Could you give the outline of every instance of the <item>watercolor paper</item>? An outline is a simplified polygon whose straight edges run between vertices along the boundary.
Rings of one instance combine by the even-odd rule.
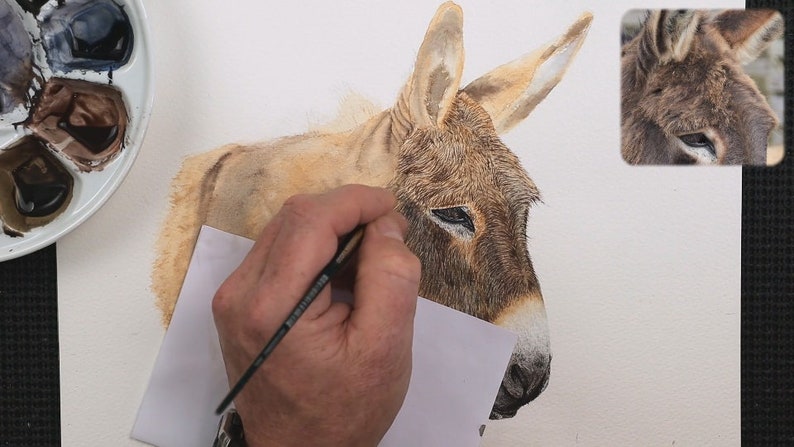
[[[687,6],[664,0],[635,2],[508,0],[489,2],[459,0],[464,13],[465,85],[497,66],[549,42],[585,9],[594,14],[590,32],[564,78],[526,120],[501,138],[516,153],[541,192],[543,200],[532,208],[527,229],[529,251],[543,292],[552,358],[547,390],[509,419],[486,421],[482,447],[542,446],[703,445],[738,446],[741,442],[740,367],[741,168],[733,167],[679,169],[671,166],[629,166],[620,154],[620,29],[625,12],[634,8],[743,8],[742,0],[702,0]],[[102,210],[58,243],[59,314],[63,445],[79,445],[88,439],[104,445],[139,447],[129,436],[165,332],[150,281],[157,235],[167,214],[169,185],[185,158],[231,143],[245,144],[301,134],[332,121],[347,93],[354,92],[382,109],[393,105],[410,74],[429,21],[441,3],[409,0],[397,2],[261,2],[242,0],[232,9],[183,0],[145,1],[155,42],[157,102],[145,143],[127,180]]]
[[[412,72],[393,105],[349,128],[319,130],[249,145],[226,146],[187,158],[171,185],[171,206],[157,242],[158,257],[152,268],[153,289],[166,321],[172,311],[193,243],[202,224],[254,239],[290,195],[308,192],[320,192],[351,183],[389,188],[396,198],[395,209],[407,219],[406,245],[423,264],[418,293],[433,301],[511,330],[520,336],[492,408],[491,419],[510,418],[544,391],[550,376],[551,355],[547,320],[541,289],[527,246],[526,217],[540,200],[540,193],[516,155],[499,138],[531,116],[531,112],[559,85],[585,41],[594,16],[583,10],[565,27],[550,36],[552,40],[507,63],[492,68],[466,84],[462,82],[465,54],[463,22],[465,11],[449,1],[439,6],[430,20]],[[343,109],[339,117],[349,118],[353,113]]]

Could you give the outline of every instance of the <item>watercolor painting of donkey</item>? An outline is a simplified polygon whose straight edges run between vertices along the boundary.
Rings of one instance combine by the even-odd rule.
[[[742,66],[754,60],[775,40],[783,34],[784,20],[778,11],[765,9],[715,11],[699,10],[655,10],[648,13],[639,33],[622,47],[622,155],[629,164],[766,164],[769,133],[777,126],[777,118],[753,80],[744,71]]]
[[[152,286],[168,323],[201,224],[254,239],[290,195],[325,191],[349,183],[386,186],[396,194],[399,209],[410,223],[406,242],[422,262],[421,296],[507,328],[520,335],[490,417],[513,417],[518,409],[541,393],[548,381],[551,358],[546,314],[539,284],[527,249],[526,230],[529,206],[539,199],[539,192],[515,156],[497,136],[517,125],[557,85],[584,41],[593,16],[584,12],[557,41],[492,71],[461,88],[463,53],[462,10],[450,1],[439,8],[431,22],[419,50],[413,72],[394,105],[349,130],[332,133],[315,132],[248,146],[230,145],[187,158],[173,182],[171,208],[159,239]]]

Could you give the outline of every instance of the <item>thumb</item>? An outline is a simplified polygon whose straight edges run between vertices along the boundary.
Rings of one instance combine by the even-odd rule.
[[[354,288],[354,301],[349,323],[356,329],[377,338],[405,343],[410,347],[413,333],[413,324],[421,270],[421,265],[417,257],[408,249],[403,240],[407,226],[405,219],[396,212],[392,211],[368,224],[359,252],[359,259]]]

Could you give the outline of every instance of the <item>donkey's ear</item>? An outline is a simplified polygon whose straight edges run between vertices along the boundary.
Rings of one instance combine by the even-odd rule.
[[[693,10],[653,10],[646,19],[643,30],[643,39],[645,44],[641,47],[644,51],[640,56],[642,60],[646,61],[642,66],[651,66],[657,64],[664,64],[671,61],[679,62],[684,60],[689,52],[704,15],[703,11]]]
[[[413,74],[403,89],[396,107],[397,113],[403,118],[411,122],[414,127],[441,126],[454,100],[459,88],[463,68],[462,11],[459,6],[451,2],[446,2],[439,7],[429,26],[422,44],[419,49]]]
[[[728,10],[719,14],[714,18],[712,23],[729,45],[740,63],[745,64],[754,60],[775,40],[779,38],[784,32],[784,18],[778,11],[770,9],[750,9],[748,10]]]
[[[552,43],[516,60],[499,67],[472,82],[464,88],[465,93],[480,104],[489,114],[498,133],[505,133],[526,117],[548,94],[559,82],[581,46],[592,22],[592,13],[583,13],[565,34]]]

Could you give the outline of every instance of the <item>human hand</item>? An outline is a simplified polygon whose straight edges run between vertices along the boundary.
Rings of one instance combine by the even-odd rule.
[[[360,224],[368,224],[352,272],[352,303],[333,301],[327,286],[251,379],[234,401],[242,420],[248,446],[375,446],[391,425],[403,402],[410,378],[413,323],[421,267],[418,260],[402,241],[407,225],[403,217],[394,211],[395,199],[387,190],[350,184],[322,195],[303,195],[290,198],[266,227],[245,259],[221,286],[213,299],[213,311],[230,383],[235,383],[284,320],[319,272],[335,253],[338,239]]]

